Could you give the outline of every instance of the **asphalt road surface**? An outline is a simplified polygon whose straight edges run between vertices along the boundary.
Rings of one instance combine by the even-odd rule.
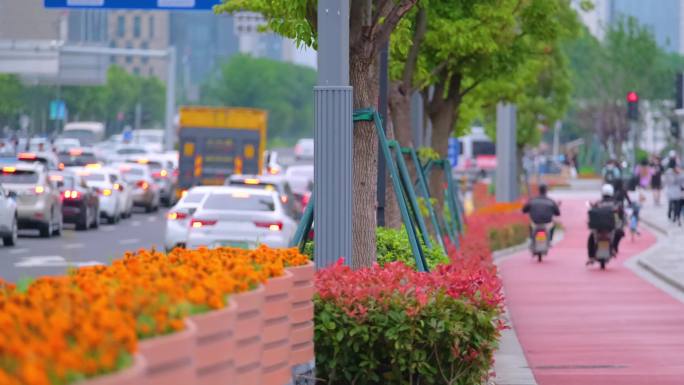
[[[127,251],[153,247],[163,249],[163,241],[165,229],[165,209],[160,209],[157,213],[146,214],[141,211],[135,211],[132,217],[113,225],[101,223],[100,228],[86,231],[75,231],[73,225],[66,224],[61,237],[40,238],[35,230],[20,230],[18,244],[13,247],[0,247],[0,278],[14,283],[24,278],[33,278],[43,276],[64,274],[69,268],[97,264],[108,264],[113,259],[120,257]]]

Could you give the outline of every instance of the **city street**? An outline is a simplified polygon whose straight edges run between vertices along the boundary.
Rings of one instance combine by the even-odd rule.
[[[625,237],[617,260],[612,260],[603,272],[596,265],[585,268],[587,232],[584,199],[563,200],[562,210],[564,237],[552,250],[548,258],[540,264],[530,258],[528,250],[518,253],[500,263],[511,321],[537,383],[541,385],[592,384],[681,384],[684,377],[684,367],[681,358],[684,353],[684,304],[637,275],[625,265],[627,260],[645,251],[655,244],[656,238],[646,230],[634,243]]]
[[[163,249],[166,209],[160,209],[157,213],[146,214],[137,209],[131,218],[112,225],[101,223],[99,230],[75,231],[72,225],[66,224],[61,237],[40,238],[35,230],[22,230],[16,247],[0,247],[0,278],[14,282],[26,277],[34,277],[63,274],[71,267],[93,264],[107,264],[114,258],[120,257],[127,251],[156,246]]]

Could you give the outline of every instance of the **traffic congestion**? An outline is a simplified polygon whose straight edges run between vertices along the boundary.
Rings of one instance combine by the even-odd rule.
[[[208,184],[194,179],[191,186],[183,185],[178,151],[164,151],[164,130],[140,130],[104,139],[97,123],[78,123],[71,127],[66,127],[62,135],[52,139],[34,137],[20,140],[4,140],[0,155],[0,235],[3,244],[0,253],[14,257],[1,262],[8,279],[58,274],[72,267],[107,263],[111,256],[140,248],[154,247],[168,251],[176,247],[208,247],[227,246],[253,248],[260,244],[285,248],[290,243],[313,189],[313,142],[307,139],[293,148],[264,151],[258,158],[262,166],[260,172],[244,173],[225,167],[220,183],[216,183],[217,175],[212,175]]]

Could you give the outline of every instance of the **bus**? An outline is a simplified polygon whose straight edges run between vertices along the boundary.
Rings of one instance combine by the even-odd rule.
[[[458,138],[458,156],[454,171],[458,174],[464,174],[477,177],[478,176],[483,177],[493,172],[496,168],[496,145],[486,134],[483,127],[473,127],[470,134]]]
[[[60,138],[69,138],[78,139],[82,146],[91,146],[98,142],[102,141],[104,139],[105,131],[105,124],[98,122],[72,122],[66,124]]]

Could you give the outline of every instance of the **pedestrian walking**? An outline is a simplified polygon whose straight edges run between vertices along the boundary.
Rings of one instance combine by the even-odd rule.
[[[652,160],[651,165],[652,172],[650,185],[653,193],[654,202],[656,206],[660,206],[661,201],[662,179],[663,172],[664,172],[661,160],[659,157],[655,156]]]
[[[639,200],[645,199],[645,191],[649,186],[651,184],[652,170],[646,158],[641,160],[640,164],[635,167],[634,172],[634,176],[637,181],[637,187],[639,194]]]
[[[682,193],[678,168],[674,167],[669,167],[663,175],[663,181],[666,197],[668,200],[668,219],[674,223],[680,223],[680,213],[681,209],[680,204],[680,200],[682,197]]]

